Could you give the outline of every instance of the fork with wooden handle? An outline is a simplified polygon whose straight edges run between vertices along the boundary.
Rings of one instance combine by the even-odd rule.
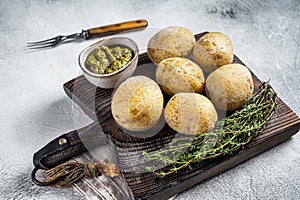
[[[27,44],[27,48],[32,49],[50,48],[54,47],[63,42],[81,39],[85,40],[92,37],[92,36],[96,36],[98,37],[116,34],[122,32],[122,31],[139,29],[147,27],[148,23],[147,20],[143,19],[137,19],[139,20],[135,20],[118,23],[109,25],[102,26],[88,29],[89,30],[84,30],[80,33],[71,34],[66,36],[62,35],[59,35],[55,37],[48,39],[40,41],[34,42],[28,42]]]

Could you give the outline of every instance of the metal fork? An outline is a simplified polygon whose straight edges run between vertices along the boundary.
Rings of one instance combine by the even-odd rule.
[[[115,34],[119,33],[122,31],[147,27],[148,23],[145,19],[138,19],[140,20],[135,20],[123,22],[120,23],[103,26],[93,28],[86,30],[82,30],[82,32],[81,33],[77,33],[65,36],[60,35],[52,38],[40,41],[34,42],[29,42],[27,43],[27,47],[28,49],[32,49],[51,48],[56,46],[59,44],[76,40],[80,39],[84,39],[85,40],[93,36],[103,36]]]

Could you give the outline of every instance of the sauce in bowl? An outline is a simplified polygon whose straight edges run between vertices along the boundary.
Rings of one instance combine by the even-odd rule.
[[[98,47],[91,52],[87,57],[85,63],[86,68],[90,71],[97,74],[109,74],[114,72],[124,67],[125,66],[133,59],[134,55],[133,50],[126,46],[120,45],[103,46],[105,45]]]

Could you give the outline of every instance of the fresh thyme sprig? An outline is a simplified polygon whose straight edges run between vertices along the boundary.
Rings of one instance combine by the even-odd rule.
[[[154,152],[143,152],[143,155],[146,156],[147,160],[156,163],[155,166],[148,166],[146,170],[152,170],[160,176],[164,176],[176,172],[181,169],[188,167],[193,163],[217,157],[218,156],[232,154],[241,148],[259,134],[263,131],[268,121],[274,114],[276,110],[276,101],[277,95],[268,82],[265,82],[242,109],[225,118],[217,123],[215,128],[211,132],[205,133],[200,133],[191,138],[192,137],[182,137],[176,138],[164,148],[161,149]],[[163,166],[169,166],[158,171],[156,166]]]

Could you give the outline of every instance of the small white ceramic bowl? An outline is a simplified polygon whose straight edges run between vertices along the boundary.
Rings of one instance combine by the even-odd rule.
[[[128,38],[124,37],[112,37],[114,38],[109,38],[101,40],[100,41],[89,46],[83,50],[80,54],[78,59],[79,65],[83,71],[83,73],[86,79],[94,85],[98,87],[105,88],[114,88],[114,87],[120,80],[124,80],[131,76],[134,72],[136,68],[138,60],[139,53],[137,44],[132,40]],[[126,65],[120,69],[112,73],[106,74],[98,74],[94,73],[87,69],[85,65],[85,61],[90,53],[95,49],[100,46],[104,46],[102,45],[108,46],[113,45],[117,45],[126,46],[133,50],[134,56],[130,62]]]

